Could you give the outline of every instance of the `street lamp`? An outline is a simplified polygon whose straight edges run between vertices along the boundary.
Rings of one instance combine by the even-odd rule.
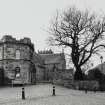
[[[56,65],[54,63],[53,72],[53,83],[52,81],[53,85],[53,92],[52,96],[55,96],[55,85],[54,85],[55,73]]]
[[[91,67],[93,68],[93,63],[91,63]]]
[[[93,67],[93,63],[91,63],[92,68]]]
[[[101,65],[102,64],[103,56],[100,57],[101,61]]]
[[[101,61],[101,70],[103,70],[102,61],[103,63],[103,56],[100,57]]]

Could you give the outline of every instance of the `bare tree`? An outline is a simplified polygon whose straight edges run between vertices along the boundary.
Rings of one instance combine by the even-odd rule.
[[[69,8],[69,10],[65,11],[61,14],[59,14],[57,13],[56,19],[51,23],[50,32],[51,35],[48,40],[49,40],[50,44],[56,46],[62,46],[71,48],[70,51],[72,61],[76,69],[75,76],[74,78],[77,80],[82,80],[83,78],[83,74],[81,68],[90,58],[93,54],[99,54],[101,50],[102,52],[104,49],[105,45],[103,41],[104,40],[105,24],[105,18],[99,18],[99,19],[93,14],[91,14],[87,11],[84,12],[79,10],[75,8]]]

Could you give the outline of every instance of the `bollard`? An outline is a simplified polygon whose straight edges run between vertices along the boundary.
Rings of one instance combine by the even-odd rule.
[[[53,92],[52,96],[55,96],[55,86],[53,86]]]
[[[25,91],[23,86],[22,91],[22,100],[25,100]]]

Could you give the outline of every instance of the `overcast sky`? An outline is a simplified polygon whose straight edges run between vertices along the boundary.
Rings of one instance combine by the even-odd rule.
[[[83,9],[87,9],[93,11],[94,11],[100,14],[100,12],[103,13],[105,13],[105,1],[103,0],[0,0],[0,38],[4,35],[12,35],[12,36],[17,38],[18,39],[25,37],[30,37],[32,41],[35,45],[36,52],[39,48],[39,50],[48,48],[47,44],[46,46],[46,41],[45,41],[49,35],[45,30],[47,30],[49,26],[51,20],[54,16],[56,13],[56,11],[57,9],[61,11],[72,5],[77,6],[75,7],[79,8],[83,10]]]

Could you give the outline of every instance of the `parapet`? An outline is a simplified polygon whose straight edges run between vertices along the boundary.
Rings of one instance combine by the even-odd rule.
[[[3,38],[1,40],[1,42],[12,42],[16,41],[16,39],[9,35],[7,35],[3,36]]]
[[[32,47],[33,51],[34,49],[34,44],[32,43],[30,38],[25,37],[22,39],[18,40],[15,38],[14,38],[10,35],[4,35],[2,39],[1,38],[0,43],[8,43],[21,44],[30,45],[28,46]]]

